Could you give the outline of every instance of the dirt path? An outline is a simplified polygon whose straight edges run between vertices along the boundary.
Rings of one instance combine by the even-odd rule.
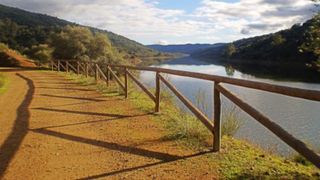
[[[149,119],[152,114],[146,114],[134,108],[121,97],[105,97],[97,92],[71,82],[55,74],[48,72],[8,70],[4,73],[9,79],[10,83],[7,91],[0,98],[0,178],[7,179],[93,179],[97,178],[108,179],[214,179],[216,173],[212,163],[208,163],[202,153],[187,150],[173,142],[160,140],[164,135],[164,131]]]

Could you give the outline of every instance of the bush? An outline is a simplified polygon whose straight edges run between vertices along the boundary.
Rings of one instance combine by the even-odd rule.
[[[2,52],[6,50],[8,50],[8,46],[6,44],[2,43],[0,43],[0,52]]]
[[[41,44],[39,45],[34,45],[30,50],[26,50],[25,53],[32,59],[40,61],[40,62],[45,63],[52,59],[52,54],[53,50],[46,44]]]

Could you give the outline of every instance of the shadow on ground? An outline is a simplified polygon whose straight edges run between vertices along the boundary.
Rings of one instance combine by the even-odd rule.
[[[4,174],[7,168],[21,144],[28,131],[29,122],[30,114],[29,110],[29,106],[31,103],[34,94],[35,88],[34,84],[32,80],[22,75],[17,73],[16,75],[23,79],[27,82],[28,88],[28,90],[23,101],[17,110],[17,117],[15,120],[11,133],[0,147],[0,176],[1,178]]]
[[[211,152],[212,151],[207,151],[194,154],[186,156],[181,156],[173,155],[166,153],[148,150],[135,147],[131,146],[127,146],[111,142],[108,142],[82,137],[72,135],[58,132],[42,128],[38,129],[30,130],[33,131],[33,132],[51,136],[64,139],[67,140],[78,142],[95,146],[106,148],[110,150],[114,150],[119,151],[124,153],[128,153],[132,154],[146,157],[161,160],[158,162],[152,163],[130,168],[122,169],[117,171],[109,172],[97,175],[89,176],[90,177],[80,178],[81,179],[93,179],[105,177],[114,175],[127,172],[134,171],[139,169],[146,168],[175,161],[194,157],[206,154]]]

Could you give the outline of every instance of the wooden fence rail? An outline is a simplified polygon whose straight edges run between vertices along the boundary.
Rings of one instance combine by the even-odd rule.
[[[315,152],[304,143],[292,135],[270,119],[241,99],[224,87],[223,84],[227,84],[259,90],[293,97],[316,101],[320,101],[320,91],[303,89],[270,84],[266,83],[232,78],[214,75],[167,69],[151,67],[141,67],[120,65],[100,64],[89,62],[56,60],[51,62],[51,66],[52,70],[62,71],[62,69],[67,72],[71,70],[78,74],[81,73],[86,76],[90,76],[89,68],[94,74],[97,81],[100,76],[109,84],[110,74],[123,90],[126,98],[128,97],[128,78],[132,79],[155,103],[155,112],[160,112],[160,82],[167,86],[200,121],[208,128],[213,135],[213,149],[216,153],[220,150],[221,142],[221,94],[230,100],[248,114],[273,133],[283,141],[311,162],[320,169],[320,155]],[[212,81],[214,84],[213,94],[214,114],[212,121],[195,106],[167,80],[160,74],[165,74],[181,76],[205,80]],[[150,92],[145,85],[138,80],[129,70],[147,71],[151,71],[156,73],[155,79],[156,87],[155,95]],[[112,68],[119,69],[123,69],[122,73],[124,76],[124,84],[118,76],[120,72],[114,72]],[[101,70],[102,65],[106,67],[106,73]]]

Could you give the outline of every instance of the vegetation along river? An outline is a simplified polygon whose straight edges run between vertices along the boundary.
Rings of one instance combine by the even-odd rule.
[[[226,86],[244,100],[270,118],[281,126],[286,130],[312,147],[316,150],[320,152],[320,102],[300,99],[251,89],[228,85]],[[212,64],[188,57],[167,61],[163,64],[155,65],[157,67],[180,70],[225,76],[236,78],[262,82],[300,88],[320,90],[320,82],[315,82],[303,81],[300,77],[298,81],[290,78],[289,82],[283,74],[283,78],[279,77],[274,78],[257,76],[253,73],[249,74],[247,70],[245,74],[228,66],[218,65]],[[237,117],[241,120],[241,125],[235,136],[249,141],[260,146],[265,149],[287,156],[293,155],[294,151],[268,130],[244,112],[237,109]],[[210,117],[212,113],[213,86],[212,82],[190,78],[171,75],[167,77],[183,94],[196,104],[197,98],[200,94],[206,98],[203,98],[205,106],[201,105],[200,109]],[[154,86],[155,74],[151,72],[144,72],[140,74],[140,78],[147,86]],[[222,100],[223,107],[222,112],[235,106],[230,101],[223,97]],[[186,108],[179,102],[176,98],[176,103],[182,108]],[[320,73],[318,77],[320,81]]]

